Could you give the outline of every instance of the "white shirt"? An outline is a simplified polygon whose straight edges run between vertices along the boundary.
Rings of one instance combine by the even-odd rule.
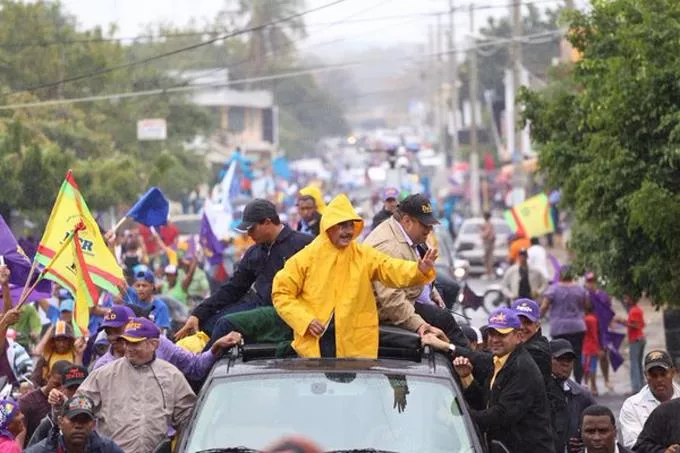
[[[540,245],[532,245],[527,251],[529,267],[539,270],[546,278],[549,278],[548,263],[548,258],[546,249]]]
[[[620,453],[620,452],[619,448],[617,444],[615,444],[615,446],[614,453]],[[588,451],[589,450],[585,449],[584,453],[588,453]]]
[[[641,432],[647,419],[653,410],[662,403],[655,398],[648,386],[645,386],[641,391],[625,400],[621,409],[619,417],[623,445],[628,448],[632,448],[635,444],[639,435]],[[673,383],[674,389],[672,399],[680,397],[680,387]]]

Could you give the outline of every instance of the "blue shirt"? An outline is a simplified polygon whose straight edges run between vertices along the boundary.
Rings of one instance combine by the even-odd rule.
[[[128,288],[126,296],[126,303],[139,307],[146,310],[151,306],[152,308],[149,317],[160,329],[170,329],[170,315],[168,307],[161,299],[153,298],[150,304],[140,300],[136,292],[133,288]]]
[[[88,327],[91,336],[97,336],[99,328],[103,322],[104,318],[103,316],[91,315]],[[104,293],[100,299],[98,305],[103,308],[111,308],[113,305],[113,296],[109,293]]]

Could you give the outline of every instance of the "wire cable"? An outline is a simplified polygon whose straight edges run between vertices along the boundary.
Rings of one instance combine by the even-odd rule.
[[[344,2],[347,0],[335,0],[321,6],[314,8],[279,19],[263,24],[243,29],[191,45],[183,47],[142,59],[136,60],[86,73],[39,85],[25,88],[14,91],[11,94],[36,91],[36,90],[55,87],[65,83],[69,83],[94,77],[119,70],[144,64],[170,56],[179,54],[212,44],[224,40],[248,33],[261,30],[274,25],[292,20],[336,5]]]

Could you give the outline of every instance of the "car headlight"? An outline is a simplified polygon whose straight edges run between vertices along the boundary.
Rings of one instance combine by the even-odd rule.
[[[459,267],[454,270],[454,277],[460,279],[464,278],[466,274],[466,270],[464,268],[460,267]]]

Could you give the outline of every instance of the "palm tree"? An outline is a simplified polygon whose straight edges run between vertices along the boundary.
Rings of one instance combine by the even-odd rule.
[[[260,75],[266,67],[268,62],[291,54],[295,49],[294,43],[296,39],[307,37],[304,16],[298,16],[289,20],[285,19],[303,11],[305,7],[305,0],[239,0],[239,14],[247,18],[247,28],[265,26],[252,32],[248,41],[248,54],[251,75]]]

